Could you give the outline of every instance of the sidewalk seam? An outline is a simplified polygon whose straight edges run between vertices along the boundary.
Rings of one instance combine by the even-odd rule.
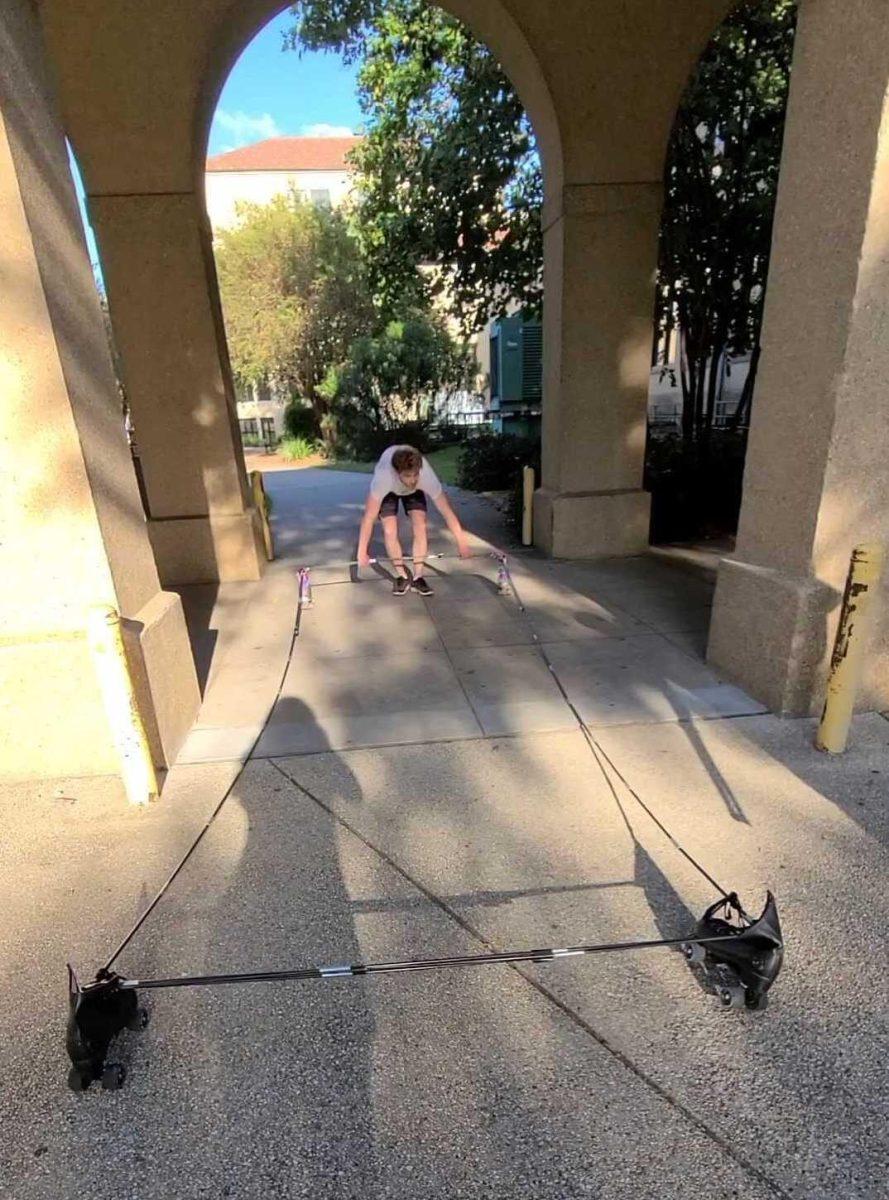
[[[783,1200],[792,1200],[791,1194],[779,1184],[740,1154],[710,1126],[629,1058],[625,1053],[613,1046],[584,1018],[558,997],[544,984],[516,964],[503,964],[511,969],[536,991],[560,1010],[575,1024],[644,1085],[707,1137],[728,1157],[750,1176],[756,1179]],[[445,901],[424,885],[385,851],[373,843],[345,818],[292,776],[274,759],[267,759],[281,776],[301,792],[332,819],[339,824],[488,951],[495,953],[500,949]]]

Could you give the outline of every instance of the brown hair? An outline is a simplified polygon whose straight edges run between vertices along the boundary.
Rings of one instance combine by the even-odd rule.
[[[391,460],[393,468],[397,474],[407,473],[418,473],[422,466],[422,454],[411,446],[404,446],[395,451]]]

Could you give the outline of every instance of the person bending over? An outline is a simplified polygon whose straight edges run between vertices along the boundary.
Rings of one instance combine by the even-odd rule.
[[[419,451],[407,445],[396,445],[386,449],[376,464],[360,527],[357,557],[358,564],[365,567],[370,561],[368,548],[374,524],[378,515],[381,520],[386,550],[396,573],[393,590],[395,595],[403,595],[411,589],[424,596],[433,595],[432,589],[423,574],[428,545],[427,530],[427,499],[431,499],[442,515],[455,540],[461,558],[469,558],[470,552],[466,535],[433,469]],[[399,500],[411,521],[413,537],[413,573],[408,574],[399,540],[397,516]]]

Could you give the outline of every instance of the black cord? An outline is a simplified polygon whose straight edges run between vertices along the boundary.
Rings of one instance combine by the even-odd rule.
[[[264,722],[234,778],[202,828],[181,860],[153,899],[104,965],[97,978],[108,972],[114,963],[150,915],[185,866],[222,809],[240,780],[246,767],[267,727],[272,714],[281,696],[288,669],[291,663],[294,647],[300,631],[302,607],[298,590],[297,604],[291,640],[285,663],[276,693]]]
[[[702,876],[725,898],[730,895],[673,836],[631,786],[586,725],[567,693],[532,624],[526,608],[510,572],[505,554],[494,553],[493,557],[500,561],[519,609],[526,623],[533,641],[566,704],[580,727],[603,776],[609,778],[601,760],[605,760],[630,794],[671,843]],[[211,814],[183,857],[158,892],[97,974],[97,979],[107,973],[156,907],[192,856],[234,790],[266,729],[272,713],[281,695],[300,628],[302,608],[298,597],[291,641],[277,690],[264,722],[240,768]]]
[[[678,841],[645,803],[614,763],[590,729],[571,700],[531,621],[525,605],[514,581],[505,556],[501,556],[500,560],[518,607],[525,621],[535,646],[553,678],[566,704],[577,721],[594,758],[607,782],[608,777],[602,762],[603,758],[628,792],[671,843],[700,874],[725,898],[730,895]]]

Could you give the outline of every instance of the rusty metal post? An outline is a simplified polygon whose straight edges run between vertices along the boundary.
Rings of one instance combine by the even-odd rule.
[[[522,524],[522,546],[532,546],[533,536],[532,522],[533,518],[533,497],[535,481],[534,468],[526,465],[523,469],[523,501]]]
[[[884,556],[883,547],[878,545],[859,545],[853,552],[831,662],[825,703],[815,742],[816,749],[837,754],[845,750],[864,663],[874,606],[874,593],[881,576]]]
[[[250,474],[250,479],[254,504],[260,517],[264,545],[267,561],[273,561],[275,557],[274,541],[268,514],[268,504],[265,492],[262,472],[253,470]]]

